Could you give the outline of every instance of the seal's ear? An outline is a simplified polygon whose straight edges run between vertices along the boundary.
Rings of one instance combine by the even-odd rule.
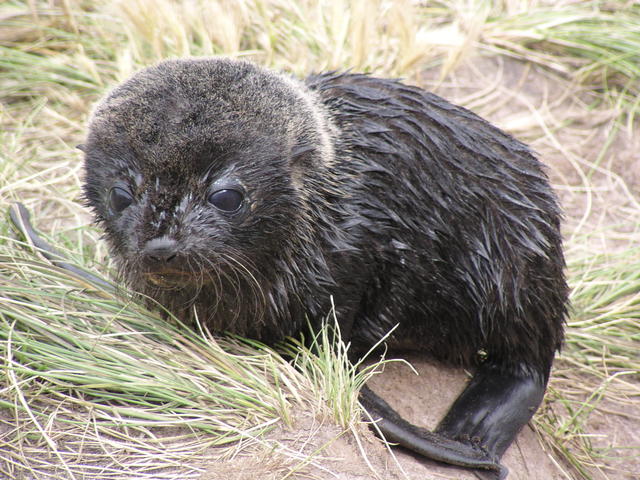
[[[75,148],[80,150],[84,152],[86,151],[86,148],[84,144],[80,144],[75,147]]]

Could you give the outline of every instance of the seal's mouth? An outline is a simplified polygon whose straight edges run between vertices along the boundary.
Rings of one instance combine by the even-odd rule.
[[[189,284],[193,283],[193,276],[186,272],[175,270],[166,270],[168,271],[154,272],[148,272],[144,274],[145,277],[148,282],[158,287],[162,288],[173,289],[189,285]]]

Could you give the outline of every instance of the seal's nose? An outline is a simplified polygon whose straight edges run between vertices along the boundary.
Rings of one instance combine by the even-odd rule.
[[[149,266],[162,267],[172,266],[176,263],[178,256],[178,246],[176,240],[175,240],[165,236],[153,239],[147,242],[142,252],[143,257]]]

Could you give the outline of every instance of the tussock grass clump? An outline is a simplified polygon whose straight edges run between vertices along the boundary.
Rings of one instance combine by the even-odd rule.
[[[627,320],[638,316],[640,309],[640,248],[636,247],[617,253],[595,255],[585,259],[575,259],[570,266],[574,273],[572,277],[572,295],[573,317],[569,325],[568,347],[582,354],[584,363],[605,364],[610,373],[627,370],[635,372],[640,380],[640,358],[638,354],[638,343],[640,339],[640,329]],[[607,351],[603,353],[602,346],[607,347]]]
[[[7,255],[9,248],[1,248],[0,263],[0,333],[4,379],[0,392],[0,424],[4,424],[1,473],[19,475],[30,470],[37,478],[87,478],[119,478],[125,473],[142,478],[184,478],[213,455],[211,447],[258,442],[262,434],[280,421],[292,426],[292,410],[311,411],[317,416],[328,417],[331,409],[342,412],[343,427],[351,428],[357,412],[356,387],[365,381],[366,372],[358,373],[343,358],[338,361],[331,357],[339,340],[325,334],[316,340],[316,348],[323,353],[323,360],[337,374],[332,378],[339,393],[348,400],[346,405],[333,394],[317,397],[318,386],[293,365],[310,365],[316,357],[309,349],[301,349],[294,364],[257,342],[231,338],[218,338],[153,314],[118,289],[96,287],[62,269],[23,254]],[[19,252],[25,246],[5,237],[5,244]],[[111,457],[119,459],[111,466]]]
[[[574,260],[570,263],[573,313],[568,325],[565,350],[556,363],[548,395],[559,407],[555,409],[545,409],[538,415],[537,423],[553,440],[552,448],[559,452],[583,478],[592,478],[593,472],[604,468],[617,456],[623,471],[632,472],[635,467],[625,468],[629,460],[639,458],[640,445],[612,445],[610,441],[602,441],[603,434],[592,433],[592,418],[598,414],[605,419],[598,420],[606,424],[608,414],[613,414],[621,418],[634,419],[637,414],[636,408],[640,401],[640,358],[637,353],[640,342],[640,249],[632,248],[618,253],[600,254]],[[615,432],[618,428],[617,423],[608,427]]]

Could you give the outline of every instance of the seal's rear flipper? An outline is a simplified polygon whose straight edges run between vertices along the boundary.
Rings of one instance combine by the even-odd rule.
[[[546,386],[547,376],[540,372],[524,367],[517,373],[509,373],[490,363],[480,366],[464,390],[456,400],[437,428],[435,432],[458,441],[477,446],[488,453],[494,458],[499,459],[513,441],[520,430],[532,417],[542,400]]]
[[[405,420],[382,399],[365,385],[361,390],[359,400],[372,418],[376,423],[374,429],[381,433],[385,440],[398,444],[427,458],[459,466],[485,470],[487,475],[482,477],[494,480],[501,480],[506,477],[507,471],[500,463],[485,451],[478,447],[469,443],[453,440],[441,434],[432,432],[415,426]]]

